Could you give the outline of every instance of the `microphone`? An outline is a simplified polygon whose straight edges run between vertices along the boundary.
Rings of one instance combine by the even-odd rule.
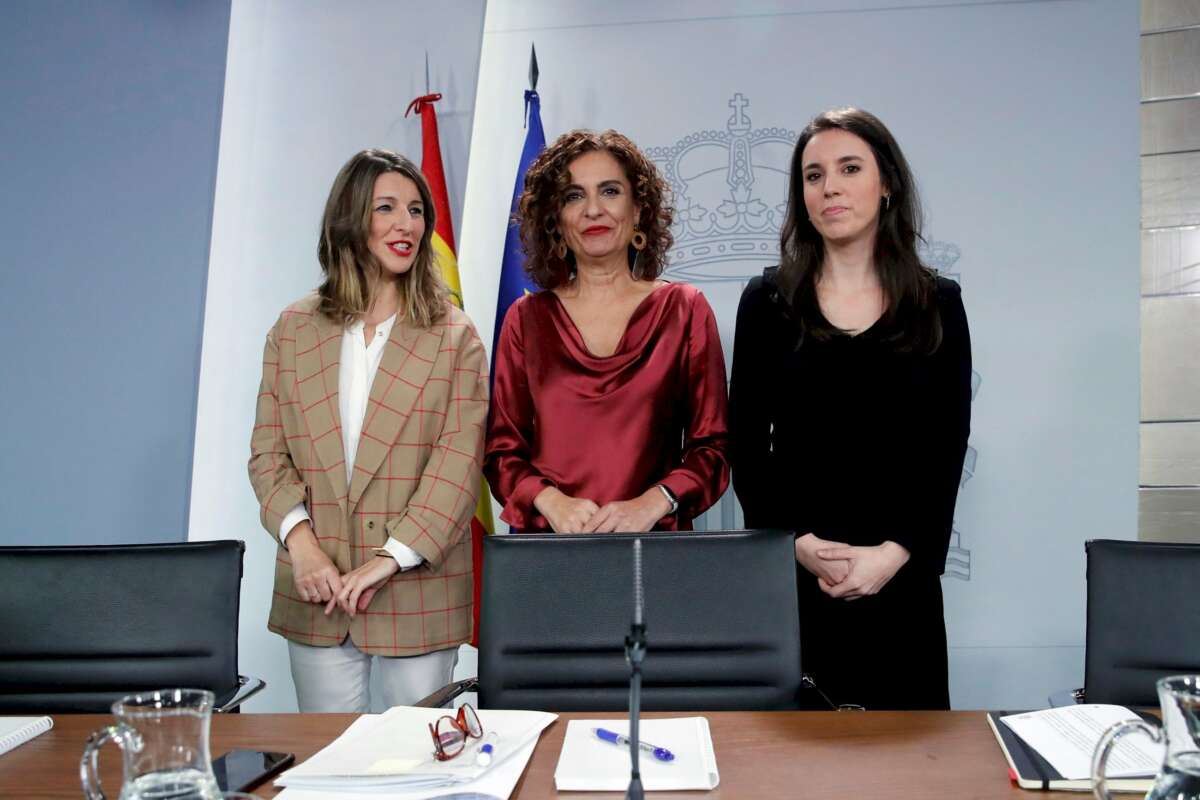
[[[631,780],[626,795],[626,800],[644,800],[644,792],[640,777],[639,764],[640,741],[639,736],[641,673],[641,665],[645,655],[646,647],[645,626],[643,620],[642,545],[640,538],[633,541],[633,619],[630,633],[625,640],[626,659],[631,668],[630,689],[630,732]]]

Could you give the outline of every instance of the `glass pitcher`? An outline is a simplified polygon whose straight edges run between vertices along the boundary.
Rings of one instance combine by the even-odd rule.
[[[1165,742],[1166,747],[1164,763],[1146,800],[1200,800],[1200,676],[1174,676],[1161,679],[1156,683],[1163,723],[1161,728],[1141,721],[1131,721],[1118,724],[1106,731],[1097,744],[1092,763],[1092,783],[1095,800],[1110,800],[1104,776],[1108,757],[1113,747],[1120,738],[1129,733],[1140,731],[1148,735],[1156,742]]]
[[[112,710],[116,723],[93,733],[86,743],[80,766],[82,784],[86,800],[104,800],[97,767],[100,748],[109,741],[115,742],[122,750],[124,771],[120,800],[221,800],[222,795],[212,771],[209,746],[209,732],[214,696],[210,691],[191,689],[166,689],[127,696],[113,704]]]

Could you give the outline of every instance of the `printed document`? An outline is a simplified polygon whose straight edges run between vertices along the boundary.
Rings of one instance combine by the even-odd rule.
[[[1089,779],[1093,753],[1104,731],[1119,722],[1139,720],[1138,716],[1128,709],[1120,706],[1095,704],[1081,704],[1005,716],[1000,720],[1043,757],[1065,780]],[[1144,736],[1129,736],[1121,739],[1111,753],[1108,763],[1108,776],[1116,778],[1154,776],[1163,762],[1164,748]]]

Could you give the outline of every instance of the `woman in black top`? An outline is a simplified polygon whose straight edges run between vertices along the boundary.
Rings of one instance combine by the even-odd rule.
[[[781,264],[751,281],[743,295],[737,316],[730,400],[733,482],[749,527],[795,530],[803,669],[836,704],[858,704],[870,709],[949,708],[946,638],[940,585],[969,430],[971,361],[968,327],[958,285],[922,265],[915,250],[922,219],[913,179],[899,146],[880,120],[863,110],[841,109],[820,114],[801,132],[792,162],[788,212],[782,229]]]

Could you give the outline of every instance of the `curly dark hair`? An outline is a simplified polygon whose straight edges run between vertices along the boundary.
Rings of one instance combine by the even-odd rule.
[[[669,187],[653,163],[625,136],[613,130],[607,130],[602,133],[580,129],[563,134],[537,157],[528,169],[514,222],[519,225],[521,241],[526,255],[525,271],[539,288],[550,289],[566,283],[575,271],[574,255],[568,250],[564,259],[555,252],[563,237],[557,226],[566,189],[570,184],[569,164],[580,156],[593,151],[606,151],[621,164],[631,185],[634,203],[641,209],[635,226],[646,235],[646,246],[639,252],[630,247],[630,263],[633,268],[635,251],[637,258],[636,278],[652,280],[662,274],[666,266],[666,255],[673,243],[670,227],[674,216]]]

